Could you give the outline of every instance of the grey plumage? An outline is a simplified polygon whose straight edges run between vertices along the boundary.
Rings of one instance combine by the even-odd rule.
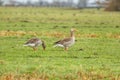
[[[65,38],[54,43],[54,47],[59,46],[60,47],[64,47],[66,51],[68,48],[69,47],[75,43],[75,39],[74,32],[76,30],[72,29],[70,31],[70,34],[71,32],[70,36],[71,37]]]
[[[44,42],[45,41],[40,40],[42,39],[37,38],[33,38],[29,40],[24,44],[24,46],[28,46],[33,48],[33,50],[36,50],[38,46],[42,45],[42,46],[45,51],[46,46]]]

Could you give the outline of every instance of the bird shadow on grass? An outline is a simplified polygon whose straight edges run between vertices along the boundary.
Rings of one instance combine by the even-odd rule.
[[[25,57],[32,58],[44,58],[57,59],[55,58],[60,59],[60,58],[69,59],[95,59],[100,57],[95,56],[97,57],[93,56],[84,56],[84,57],[69,55],[71,56],[46,56],[34,55],[29,55]]]
[[[75,51],[84,51],[84,49],[83,48],[77,49],[76,49],[72,50],[74,49],[70,50],[70,49],[66,51],[62,48],[58,48],[60,49],[57,48],[57,50],[56,49],[48,50],[46,51],[59,51],[63,52],[62,51],[66,52]]]
[[[81,57],[73,56],[39,56],[35,55],[37,56],[29,55],[26,57],[35,58],[53,58],[51,59],[58,58],[68,58],[79,59]]]

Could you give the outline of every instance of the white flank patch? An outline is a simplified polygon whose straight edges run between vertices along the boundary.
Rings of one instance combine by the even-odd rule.
[[[22,46],[27,46],[34,47],[36,45],[34,44],[26,44]]]
[[[57,44],[52,47],[64,47],[64,46],[60,44]]]

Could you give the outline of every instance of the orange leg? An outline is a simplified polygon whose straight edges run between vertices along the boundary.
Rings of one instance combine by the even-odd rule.
[[[38,49],[35,47],[33,47],[33,50],[36,51]]]
[[[65,51],[68,51],[68,47],[65,47]]]

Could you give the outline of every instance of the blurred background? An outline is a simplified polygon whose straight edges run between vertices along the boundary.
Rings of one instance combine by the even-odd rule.
[[[120,11],[120,0],[0,0],[0,6],[14,6],[16,7],[21,6],[25,6],[40,7],[57,7],[64,8],[62,7],[76,8],[80,9],[87,8],[96,8],[100,9],[101,8],[105,8],[106,11]]]

